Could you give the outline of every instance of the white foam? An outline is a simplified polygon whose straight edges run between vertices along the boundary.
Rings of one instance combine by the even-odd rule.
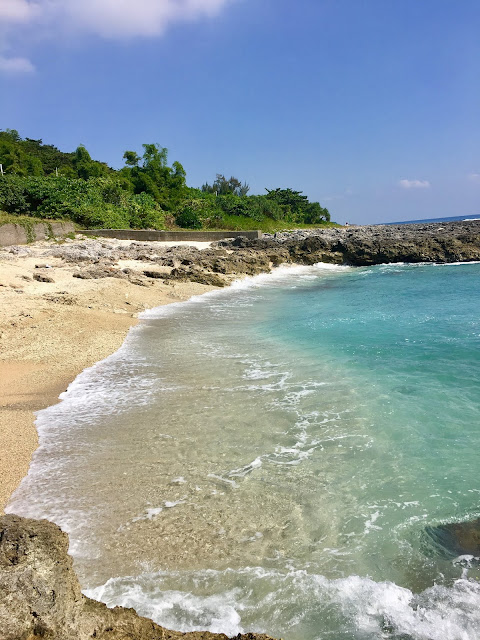
[[[256,459],[240,468],[228,472],[228,477],[244,477],[246,476],[256,469],[259,469],[262,465],[262,457],[257,457]]]
[[[185,499],[179,499],[181,500],[171,501],[165,501],[164,505],[166,509],[167,508],[174,508],[174,507],[185,503]]]
[[[362,637],[371,640],[406,637],[416,640],[477,640],[480,636],[480,584],[461,578],[450,586],[436,585],[418,594],[391,582],[378,582],[355,575],[335,580],[298,570],[283,571],[250,567],[237,570],[159,573],[112,579],[103,585],[85,592],[89,596],[103,601],[109,606],[119,605],[133,607],[141,614],[152,618],[159,624],[184,631],[205,630],[222,632],[232,636],[250,630],[285,637],[292,633],[297,637],[313,634],[319,640],[336,637]],[[262,538],[256,533],[245,541],[253,542]],[[302,606],[291,606],[296,601]]]
[[[210,473],[206,476],[209,478],[212,478],[218,481],[231,487],[232,488],[238,488],[238,483],[233,480],[228,479],[218,475],[216,474]]]
[[[374,524],[378,519],[380,516],[380,511],[376,511],[369,517],[365,523],[364,534],[368,534],[370,530],[374,529],[379,530],[383,529],[377,525]]]
[[[323,274],[329,274],[347,272],[352,270],[352,267],[341,265],[336,265],[325,263],[318,263],[309,266],[297,265],[284,265],[274,268],[271,273],[266,273],[253,276],[249,276],[233,281],[230,286],[223,289],[213,290],[197,296],[193,296],[188,300],[161,306],[146,310],[138,315],[139,318],[146,320],[163,317],[175,313],[185,305],[195,305],[215,298],[229,296],[232,292],[245,291],[249,289],[254,289],[277,284],[284,284],[287,282],[293,282],[292,277],[297,277],[308,276],[317,277]]]
[[[151,520],[153,519],[163,511],[163,507],[158,507],[154,508],[149,508],[144,515],[136,517],[132,519],[132,522],[135,522],[143,520]]]

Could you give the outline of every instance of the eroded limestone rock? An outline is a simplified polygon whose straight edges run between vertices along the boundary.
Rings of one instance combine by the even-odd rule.
[[[46,520],[32,520],[13,515],[7,515],[0,518],[0,639],[5,640],[34,640],[39,637],[48,640],[148,640],[227,640],[227,635],[204,632],[182,633],[168,630],[137,614],[133,609],[118,607],[112,609],[83,595],[73,568],[72,560],[68,554],[68,536],[54,524]],[[236,640],[269,640],[268,636],[257,634],[238,635]]]

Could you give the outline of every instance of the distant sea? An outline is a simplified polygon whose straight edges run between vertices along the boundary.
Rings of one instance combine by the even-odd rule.
[[[9,510],[26,516],[52,519],[69,532],[75,567],[86,593],[109,604],[129,606],[171,629],[220,631],[232,636],[245,631],[260,631],[285,640],[478,640],[480,636],[480,568],[475,557],[453,557],[431,542],[425,530],[440,523],[473,519],[480,516],[480,298],[478,294],[480,264],[396,264],[357,268],[328,265],[278,268],[273,274],[244,279],[230,288],[146,312],[118,352],[82,373],[62,396],[62,402],[38,413],[39,446],[28,474],[9,506]]]
[[[378,224],[393,225],[403,224],[422,223],[448,222],[460,221],[475,220],[480,220],[480,214],[472,215],[456,216],[436,218],[425,219],[411,220],[406,221],[390,222],[380,223]]]

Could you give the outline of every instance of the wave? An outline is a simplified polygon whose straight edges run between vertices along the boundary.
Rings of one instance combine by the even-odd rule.
[[[407,640],[478,640],[480,633],[480,583],[462,577],[449,585],[435,585],[417,594],[392,582],[378,582],[357,575],[331,580],[319,575],[297,570],[277,571],[255,566],[237,570],[144,573],[137,577],[112,578],[102,585],[84,592],[87,596],[103,601],[109,606],[119,605],[135,608],[140,614],[151,618],[161,625],[183,631],[205,630],[225,633],[230,636],[251,631],[301,638],[305,633],[314,638],[343,638]]]
[[[317,263],[309,266],[297,265],[282,265],[273,269],[271,273],[267,273],[249,276],[233,281],[230,286],[223,289],[210,291],[200,295],[193,296],[188,300],[152,308],[140,313],[138,318],[147,320],[173,314],[186,305],[193,305],[217,298],[222,298],[236,292],[265,287],[289,285],[294,286],[302,281],[314,279],[321,275],[335,274],[352,271],[353,267],[342,265],[335,265],[327,263]]]

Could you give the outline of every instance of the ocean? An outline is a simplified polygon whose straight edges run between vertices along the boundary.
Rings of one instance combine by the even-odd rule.
[[[452,222],[474,220],[480,219],[480,214],[475,215],[471,215],[455,216],[435,218],[415,220],[402,221],[396,222],[386,222],[380,224],[391,225],[405,224],[422,223]]]
[[[86,594],[109,604],[132,607],[170,629],[220,631],[232,635],[250,630],[290,640],[477,640],[480,636],[480,567],[471,556],[454,557],[433,543],[425,529],[442,523],[474,519],[479,516],[480,382],[480,263],[445,265],[397,264],[355,268],[319,264],[311,267],[281,267],[271,274],[243,280],[226,289],[146,312],[118,352],[82,373],[61,397],[60,403],[38,413],[39,446],[27,477],[13,496],[8,511],[31,517],[52,519],[68,532],[76,570]]]

